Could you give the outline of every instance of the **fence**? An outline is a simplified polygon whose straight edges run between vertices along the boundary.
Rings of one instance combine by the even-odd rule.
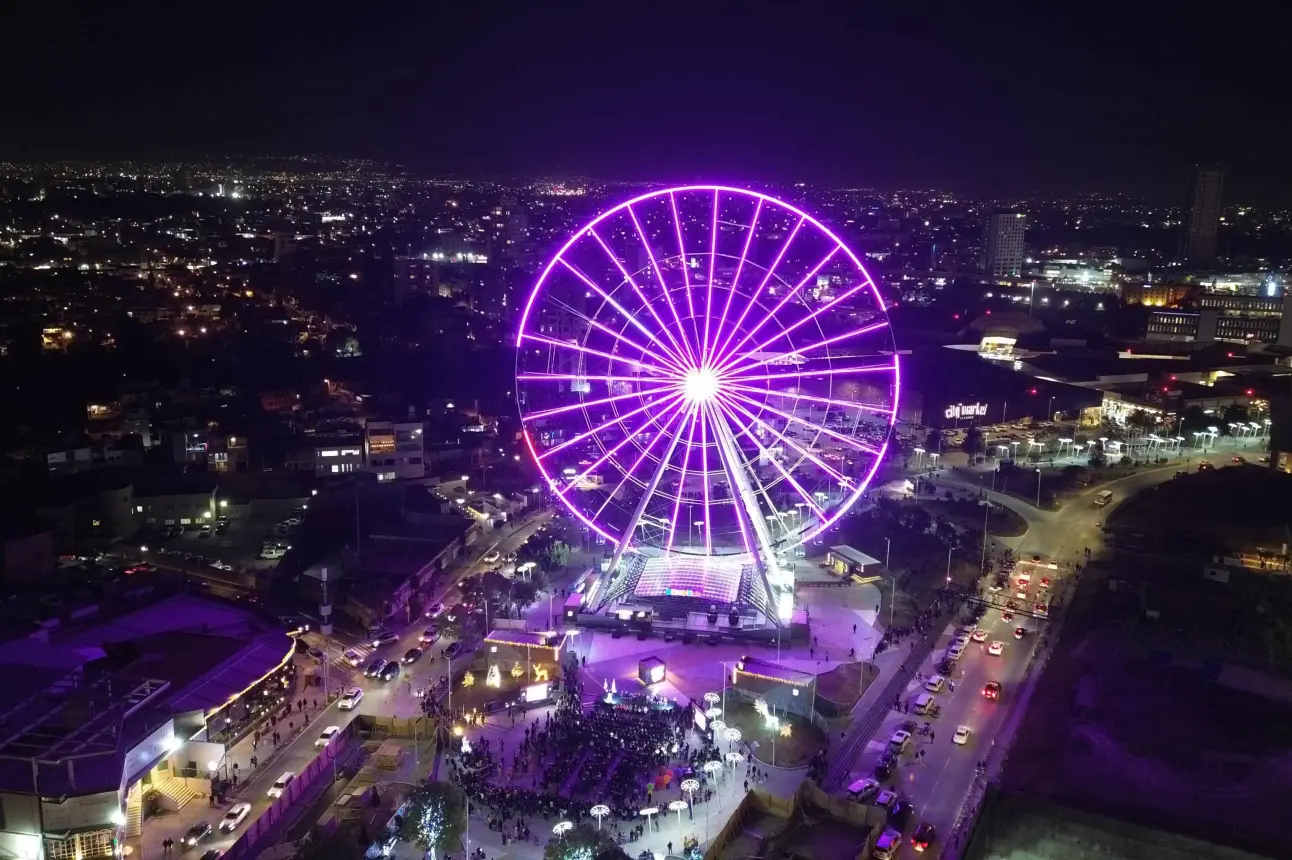
[[[352,724],[347,727],[307,765],[285,789],[283,795],[273,801],[268,808],[255,819],[246,830],[222,855],[222,860],[250,860],[258,855],[268,845],[260,845],[262,841],[272,843],[275,829],[294,812],[292,808],[299,800],[312,796],[315,784],[321,779],[331,782],[333,778],[332,763],[347,751],[353,734]]]

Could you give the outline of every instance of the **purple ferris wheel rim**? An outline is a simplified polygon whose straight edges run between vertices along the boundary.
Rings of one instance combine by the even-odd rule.
[[[805,210],[765,193],[731,186],[705,184],[658,189],[618,203],[579,228],[546,263],[524,305],[516,335],[518,354],[517,387],[525,446],[544,481],[569,512],[612,545],[638,542],[602,521],[602,512],[625,485],[643,487],[646,497],[657,491],[636,470],[648,460],[663,472],[680,470],[671,458],[686,438],[672,520],[663,519],[667,542],[655,550],[696,555],[714,555],[712,527],[699,520],[702,553],[674,547],[679,512],[698,425],[714,433],[703,441],[701,464],[690,477],[703,474],[704,511],[710,511],[709,486],[714,476],[727,477],[729,498],[711,502],[730,504],[746,552],[754,551],[754,537],[739,511],[737,466],[753,467],[750,459],[724,456],[734,440],[769,455],[758,439],[771,435],[798,454],[797,464],[838,480],[838,499],[827,505],[796,481],[795,472],[766,457],[780,474],[773,479],[796,490],[813,521],[776,546],[776,552],[810,541],[833,527],[870,487],[887,453],[900,399],[900,364],[880,291],[859,258],[833,231]],[[612,346],[594,349],[582,341],[546,335],[536,323],[550,284],[560,276],[602,303],[615,323],[593,316],[585,322]],[[816,326],[823,336],[808,346],[786,347],[778,359],[827,350],[880,330],[891,345],[882,363],[778,372],[763,351]],[[582,442],[596,442],[602,455],[577,480],[608,464],[623,473],[619,484],[596,512],[574,500],[577,483],[543,461]],[[804,378],[845,379],[868,373],[891,380],[882,406],[817,395],[802,393],[802,386],[790,384],[791,396],[770,388],[775,382],[798,383]],[[722,199],[753,202],[754,211],[732,280],[716,298],[715,263],[736,254],[719,254]],[[812,408],[852,408],[883,416],[883,441],[867,446],[841,433],[799,417],[800,401]],[[612,437],[607,425],[583,428],[554,444],[536,441],[533,422],[586,410],[591,404],[613,409],[622,438],[612,447],[602,437]],[[578,360],[604,361],[608,369],[599,373],[527,374],[519,366],[526,346],[578,351]],[[522,387],[552,380],[604,385],[608,395],[527,412]],[[831,443],[852,445],[869,460],[853,478],[811,452],[812,444],[797,445],[789,426],[806,425]],[[793,303],[792,312],[805,311],[804,286],[828,265],[849,270],[855,282],[845,284],[838,297],[786,324],[778,315]],[[763,210],[779,212],[796,222],[770,265],[749,258]],[[829,253],[797,283],[785,280],[776,270],[804,230],[829,246]],[[688,247],[677,201],[712,196],[710,247]],[[871,320],[860,328],[826,337],[819,317],[855,297],[870,301]],[[604,287],[568,259],[579,244],[601,248],[623,278]],[[656,203],[672,221],[675,254],[656,253],[637,209]],[[640,260],[636,275],[645,283],[654,279],[656,296],[649,299],[607,238],[616,218],[627,235],[636,234]],[[747,295],[737,287],[746,268],[762,281]],[[727,449],[719,443],[719,412],[725,417]],[[774,406],[770,398],[794,399],[787,413]],[[637,389],[617,392],[615,387],[631,384]],[[619,416],[619,405],[637,407]],[[649,435],[649,443],[635,442],[638,435]],[[635,535],[637,518],[627,520]]]

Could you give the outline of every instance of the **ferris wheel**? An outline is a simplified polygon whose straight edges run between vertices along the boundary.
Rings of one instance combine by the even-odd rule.
[[[517,337],[517,392],[525,443],[552,493],[570,512],[620,553],[629,548],[649,556],[775,556],[825,532],[859,499],[876,474],[891,437],[899,396],[899,363],[884,303],[857,256],[823,223],[791,204],[751,190],[703,184],[657,190],[616,205],[579,229],[547,263],[524,307]]]

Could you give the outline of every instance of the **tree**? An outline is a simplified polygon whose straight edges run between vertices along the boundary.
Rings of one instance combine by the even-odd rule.
[[[424,784],[410,794],[404,806],[404,812],[399,822],[397,835],[400,840],[414,844],[434,858],[437,849],[454,850],[459,846],[466,828],[465,798],[460,789],[447,782],[440,781]]]
[[[338,833],[326,834],[319,829],[314,829],[308,838],[299,842],[295,860],[353,860],[359,852],[367,849],[367,844],[360,844]]]
[[[982,452],[984,447],[984,442],[982,430],[976,426],[972,426],[966,431],[962,446],[965,452],[972,457]]]
[[[628,855],[615,844],[608,831],[600,831],[585,823],[580,823],[570,830],[550,839],[544,849],[544,860],[628,860]]]
[[[1143,409],[1138,409],[1131,412],[1127,419],[1127,424],[1132,427],[1140,430],[1144,432],[1149,432],[1156,428],[1157,424],[1157,418],[1152,414]]]

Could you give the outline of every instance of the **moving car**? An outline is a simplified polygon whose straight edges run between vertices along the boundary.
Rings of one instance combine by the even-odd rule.
[[[251,804],[245,802],[235,804],[229,809],[221,820],[218,828],[223,832],[229,832],[233,830],[245,820],[251,809]]]
[[[1013,613],[1007,612],[1003,612],[1001,618],[1002,622],[1008,624],[1013,622],[1014,618]]]
[[[401,661],[406,664],[410,664],[416,661],[422,656],[423,652],[421,648],[415,647],[407,650]]]
[[[425,629],[419,637],[421,643],[428,645],[434,643],[438,637],[438,629],[436,626],[432,626]]]
[[[382,647],[397,642],[399,638],[398,634],[392,631],[386,631],[374,637],[372,641],[372,647]]]
[[[341,731],[339,726],[333,725],[324,729],[316,740],[314,745],[317,747],[326,747],[331,741]]]
[[[362,699],[364,694],[362,689],[354,686],[344,693],[339,700],[338,706],[340,710],[353,710]]]
[[[914,849],[918,852],[923,852],[929,849],[929,848],[936,839],[936,827],[931,823],[926,821],[919,824],[911,838],[911,843]]]
[[[988,638],[988,631],[984,629],[978,629],[973,632],[972,641],[982,643]]]
[[[1047,577],[1044,577],[1040,580],[1039,585],[1041,589],[1048,589],[1051,585],[1051,579]]]
[[[358,667],[362,661],[362,655],[353,649],[350,649],[345,651],[342,658],[345,663],[352,667]]]
[[[896,792],[889,790],[882,790],[875,796],[874,803],[875,806],[887,809],[893,805],[897,798]]]
[[[219,848],[210,848],[201,855],[200,860],[219,860],[223,853]]]
[[[431,618],[435,618],[442,614],[444,610],[443,604],[438,602],[430,607],[425,613],[425,617]]]
[[[377,677],[384,682],[389,682],[399,677],[401,667],[399,662],[391,661],[385,665],[382,670],[378,673]]]
[[[449,658],[455,658],[462,652],[463,648],[462,643],[458,641],[451,642],[445,650],[445,655]]]
[[[488,564],[491,564],[498,561],[502,557],[498,551],[492,551],[483,556],[483,561]]]
[[[999,682],[994,681],[990,681],[983,687],[983,696],[988,699],[993,700],[998,700],[1000,696],[1001,686]]]
[[[899,800],[889,809],[889,822],[894,825],[899,829],[904,829],[914,815],[915,809],[914,804],[908,800]]]
[[[365,677],[376,677],[385,668],[387,661],[381,658],[377,658],[370,662],[364,671]]]
[[[1027,633],[1027,628],[1020,626],[1015,628],[1014,633],[1015,639],[1021,639],[1025,637]]]
[[[295,773],[291,771],[286,771],[279,777],[267,791],[268,796],[274,798],[279,798],[284,794],[288,786],[294,781]]]
[[[212,832],[212,825],[208,822],[204,820],[196,823],[186,830],[181,840],[182,844],[187,847],[191,847],[196,845],[201,841],[209,837]]]
[[[968,742],[971,732],[970,727],[966,725],[960,725],[956,730],[953,736],[953,743],[960,745],[964,745]]]
[[[908,731],[902,730],[898,730],[890,737],[889,746],[890,750],[899,754],[905,751],[911,742],[911,735]]]
[[[940,675],[933,675],[925,681],[924,688],[931,693],[936,693],[941,691],[945,684],[945,678]]]
[[[1002,641],[994,641],[988,647],[987,652],[992,656],[1000,656],[1003,654],[1004,644]]]
[[[317,662],[322,663],[327,661],[326,653],[321,649],[317,647],[309,647],[306,652],[309,657]]]

